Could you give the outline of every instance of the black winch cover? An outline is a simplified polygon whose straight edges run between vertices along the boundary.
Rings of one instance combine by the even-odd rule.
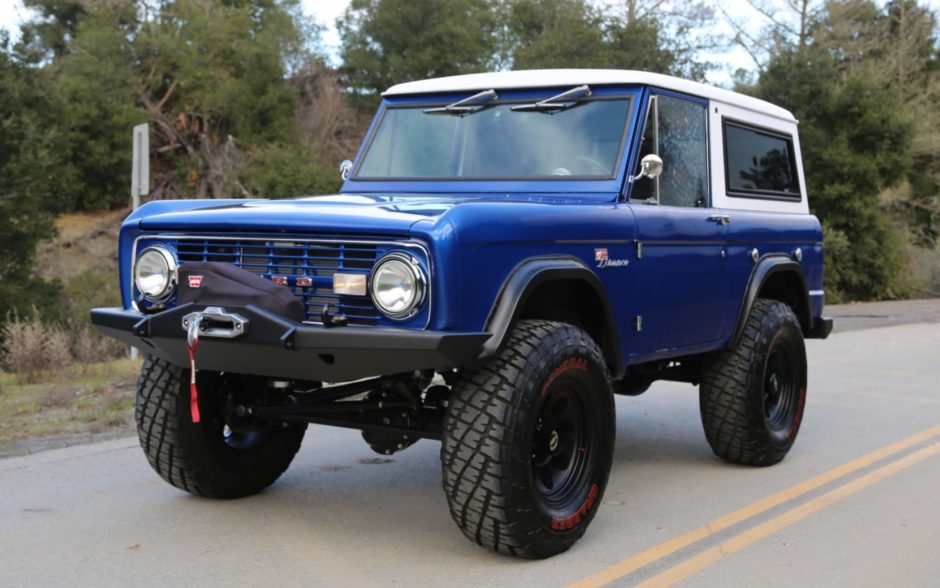
[[[177,300],[180,305],[189,302],[209,306],[224,306],[228,305],[245,306],[251,304],[299,322],[305,319],[305,309],[301,302],[288,287],[276,283],[229,263],[219,262],[189,262],[179,267],[179,282]]]

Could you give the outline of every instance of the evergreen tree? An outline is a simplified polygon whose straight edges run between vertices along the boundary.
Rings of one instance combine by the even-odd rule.
[[[55,285],[42,280],[35,275],[33,263],[38,243],[52,236],[54,231],[51,213],[58,207],[58,193],[69,180],[67,169],[63,169],[64,137],[51,129],[51,118],[56,115],[48,97],[48,85],[34,63],[24,62],[21,56],[12,51],[5,33],[0,32],[0,179],[0,250],[4,253],[0,265],[0,323],[5,322],[13,311],[26,316],[34,306],[46,311],[53,310],[55,299]]]
[[[353,0],[337,24],[342,43],[341,53],[346,83],[358,98],[358,106],[371,110],[378,102],[381,92],[395,84],[419,79],[485,71],[495,64],[497,53],[497,29],[498,23],[495,0]]]

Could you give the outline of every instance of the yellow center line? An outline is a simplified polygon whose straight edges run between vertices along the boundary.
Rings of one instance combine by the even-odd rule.
[[[897,460],[809,501],[749,529],[673,567],[638,585],[638,588],[657,588],[671,586],[699,572],[724,558],[737,552],[841,500],[898,472],[914,465],[940,452],[940,443],[936,443]]]
[[[867,454],[822,473],[814,477],[709,522],[702,526],[659,544],[631,557],[627,558],[570,585],[569,588],[585,588],[602,586],[625,576],[652,563],[660,560],[713,535],[827,484],[911,447],[940,435],[940,424]]]

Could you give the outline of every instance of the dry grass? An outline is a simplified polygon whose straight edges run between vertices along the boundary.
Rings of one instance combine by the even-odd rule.
[[[45,325],[36,320],[13,317],[4,327],[2,333],[2,358],[7,367],[24,383],[36,383],[43,379],[43,373],[55,372],[72,365],[69,336],[58,327]]]
[[[95,306],[119,305],[117,269],[117,237],[121,221],[128,211],[63,215],[57,220],[58,236],[53,240],[45,243],[37,253],[36,269],[44,278],[57,279],[62,283],[62,325],[46,325],[21,317],[7,323],[10,332],[0,338],[0,440],[0,455],[22,452],[23,440],[31,448],[34,440],[71,439],[51,446],[87,441],[87,435],[118,431],[133,432],[133,399],[140,361],[112,358],[126,356],[127,347],[99,335],[88,323],[88,308]]]
[[[56,371],[54,376],[46,376],[42,383],[25,383],[12,374],[0,372],[0,414],[4,415],[0,422],[0,450],[16,442],[29,439],[99,433],[119,429],[132,430],[135,387],[141,361],[122,359],[114,361],[83,365],[76,365]]]
[[[73,278],[92,268],[108,277],[116,287],[117,281],[117,239],[121,221],[130,212],[126,210],[92,213],[73,213],[60,216],[56,222],[58,234],[56,238],[43,244],[37,253],[36,269],[42,277],[49,279],[55,278],[67,283]]]

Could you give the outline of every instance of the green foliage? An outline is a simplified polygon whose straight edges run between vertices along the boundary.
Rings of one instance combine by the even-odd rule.
[[[0,324],[13,312],[26,313],[33,306],[48,308],[54,303],[55,285],[42,280],[34,274],[33,264],[37,243],[54,235],[51,212],[57,208],[59,191],[69,178],[67,170],[62,170],[63,137],[49,128],[53,110],[48,100],[48,87],[40,72],[11,51],[6,36],[0,36],[0,179],[0,219],[0,251],[4,252],[0,265]]]
[[[682,75],[681,62],[688,60],[688,56],[679,51],[670,48],[665,40],[661,23],[653,18],[616,22],[608,29],[610,39],[607,51],[607,67],[633,69],[675,75]],[[703,75],[686,75],[682,76],[701,79]]]
[[[648,11],[636,12],[643,6],[635,6],[624,14],[611,13],[586,0],[505,0],[503,7],[505,26],[503,61],[515,69],[554,68],[563,67],[633,69],[676,75],[701,80],[709,66],[699,60],[690,17],[693,10],[697,22],[706,22],[708,17],[701,4],[692,1],[681,13],[664,12],[653,6]]]
[[[604,45],[604,18],[596,8],[585,0],[513,0],[506,3],[506,59],[515,69],[533,69],[553,67],[605,67],[606,53],[601,49]]]
[[[23,28],[23,34],[27,44],[31,46],[45,56],[60,57],[69,51],[71,42],[75,34],[79,19],[86,14],[84,6],[85,2],[64,0],[23,0],[23,4],[26,8],[34,10],[40,14],[40,18],[32,22],[26,23]]]
[[[377,103],[381,92],[397,83],[427,78],[485,71],[492,66],[497,52],[496,32],[498,24],[495,0],[353,0],[337,24],[342,43],[341,55],[347,84],[359,99],[358,104],[365,108],[373,108]]]
[[[240,143],[253,144],[281,140],[291,133],[293,113],[297,102],[297,95],[286,82],[286,57],[301,52],[302,39],[292,12],[281,6],[293,6],[296,2],[250,1],[207,2],[195,0],[177,0],[168,3],[156,19],[144,22],[133,43],[137,60],[135,76],[150,99],[159,100],[170,94],[162,112],[173,121],[180,113],[197,113],[209,125],[206,130],[222,137],[233,135]]]
[[[335,167],[319,162],[313,151],[305,144],[295,144],[279,143],[265,147],[253,156],[243,174],[243,179],[252,192],[263,198],[284,198],[298,196],[334,193],[338,190],[341,183],[339,172]]]
[[[66,166],[71,180],[62,189],[62,208],[88,210],[122,207],[128,202],[132,126],[145,122],[152,123],[152,191],[156,197],[179,196],[224,197],[253,195],[237,180],[250,152],[278,142],[297,142],[300,138],[294,118],[298,103],[298,89],[288,81],[288,67],[305,59],[306,34],[316,34],[316,29],[301,25],[298,0],[171,0],[143,6],[137,0],[81,0],[77,2],[29,1],[39,16],[24,27],[24,47],[52,62],[42,69],[50,78],[58,130],[67,140]]]
[[[68,167],[73,179],[63,190],[64,209],[99,210],[125,206],[129,203],[131,159],[130,139],[132,126],[146,121],[146,116],[136,108],[134,65],[135,55],[126,34],[132,26],[116,12],[100,11],[80,18],[70,50],[46,69],[54,84],[53,98],[58,106],[58,128],[68,139]]]

